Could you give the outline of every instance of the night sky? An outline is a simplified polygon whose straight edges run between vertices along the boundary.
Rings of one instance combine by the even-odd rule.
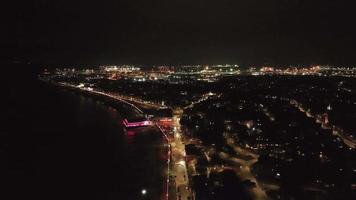
[[[355,37],[355,7],[351,5],[352,1],[334,0],[197,0],[130,0],[122,1],[118,0],[100,1],[31,0],[23,1],[15,0],[7,3],[2,3],[0,40],[1,48],[1,59],[16,60],[27,60],[33,62],[51,64],[194,64],[233,63],[247,66],[254,65],[271,65],[322,64],[351,65],[356,64]]]

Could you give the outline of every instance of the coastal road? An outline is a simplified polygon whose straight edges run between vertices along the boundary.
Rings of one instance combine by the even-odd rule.
[[[126,145],[129,150],[134,146],[133,152],[126,151],[123,155],[137,155],[138,152],[153,152],[152,154],[146,155],[146,153],[141,153],[140,162],[136,162],[140,157],[132,157],[127,159],[126,163],[130,163],[140,169],[131,174],[135,177],[145,171],[147,177],[154,175],[155,177],[151,177],[152,180],[160,180],[154,184],[148,181],[141,183],[143,185],[139,192],[139,199],[155,199],[168,200],[168,187],[169,181],[168,177],[169,171],[169,147],[167,139],[161,130],[157,126],[151,125],[153,126],[131,128],[127,129],[123,127],[122,122],[126,112],[126,114],[142,116],[143,112],[140,108],[117,95],[94,90],[95,89],[79,88],[70,84],[60,83],[59,86],[72,88],[81,92],[95,96],[100,96],[107,97],[110,99],[114,99],[118,104],[127,105],[126,107],[118,106],[117,110],[113,108],[109,109],[113,115],[124,114],[124,115],[117,119],[117,123],[124,131]],[[153,143],[154,140],[155,145],[144,145]],[[132,181],[136,182],[139,180],[133,180],[129,179],[128,181]],[[149,172],[149,169],[156,169],[153,171]],[[141,147],[147,149],[141,151]],[[136,199],[135,197],[130,199]],[[148,174],[152,175],[147,176]],[[103,103],[105,103],[104,99]]]
[[[175,178],[175,180],[177,191],[177,199],[180,200],[186,200],[193,199],[193,196],[190,188],[189,187],[189,179],[188,175],[186,162],[185,158],[186,156],[185,149],[185,145],[182,140],[182,134],[179,121],[180,119],[180,114],[178,113],[179,114],[174,114],[173,119],[173,125],[174,139],[171,143],[172,151],[172,161],[174,165],[172,172]]]

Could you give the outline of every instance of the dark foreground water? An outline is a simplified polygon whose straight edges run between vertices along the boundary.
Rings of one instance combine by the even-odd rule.
[[[0,132],[1,178],[1,199],[130,199],[159,199],[163,194],[165,164],[162,137],[155,129],[147,129],[126,133],[122,126],[120,112],[99,102],[94,99],[63,90],[59,90],[31,79],[26,85],[9,89],[2,107]],[[142,188],[147,190],[147,195],[141,195]],[[25,91],[18,91],[22,86]]]

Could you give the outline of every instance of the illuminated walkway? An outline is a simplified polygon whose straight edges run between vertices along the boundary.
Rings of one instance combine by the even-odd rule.
[[[180,121],[179,123],[182,114],[182,110],[176,110],[174,111],[173,120],[173,125],[174,139],[171,141],[172,155],[173,168],[171,173],[174,177],[177,193],[177,199],[185,200],[190,199],[194,199],[193,197],[191,188],[189,186],[189,179],[186,162],[186,158],[185,145],[182,140],[182,134],[181,130]]]

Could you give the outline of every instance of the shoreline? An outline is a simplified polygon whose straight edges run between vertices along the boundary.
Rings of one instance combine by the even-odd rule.
[[[141,114],[144,114],[144,112],[137,104],[137,106],[133,103],[129,102],[128,100],[117,97],[113,95],[98,91],[79,88],[73,85],[61,83],[51,82],[43,80],[40,79],[40,81],[44,82],[56,87],[68,89],[73,91],[78,92],[83,95],[96,98],[101,101],[103,101],[109,105],[115,107],[117,107],[119,102],[124,105],[128,105],[136,111]],[[170,170],[172,152],[171,151],[171,146],[169,138],[165,132],[157,123],[153,123],[155,124],[153,126],[157,128],[161,134],[167,148],[167,170],[165,186],[164,187],[166,191],[164,195],[163,193],[161,199],[164,200],[168,200],[170,196],[169,193],[170,189],[168,188],[172,187],[172,184],[170,180],[170,174],[175,170],[171,169]],[[175,194],[171,196],[179,196]]]

